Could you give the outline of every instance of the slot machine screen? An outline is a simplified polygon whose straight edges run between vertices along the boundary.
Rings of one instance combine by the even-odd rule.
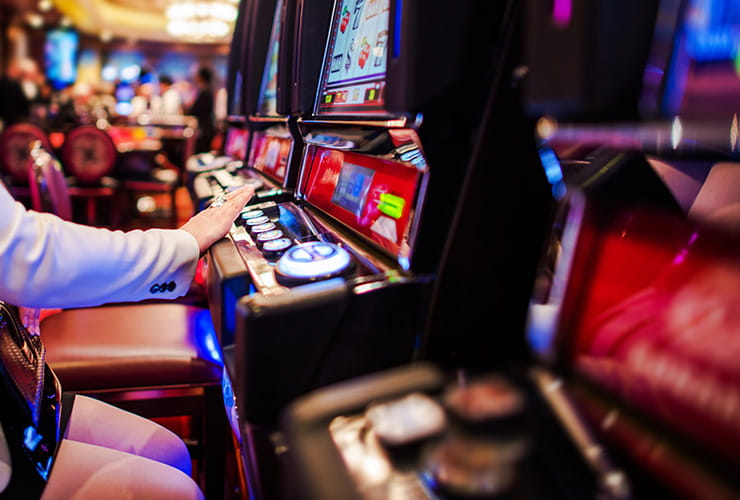
[[[277,116],[277,84],[278,62],[280,46],[280,36],[282,24],[282,19],[283,1],[278,1],[276,5],[270,38],[267,55],[264,68],[258,103],[258,114],[266,116]]]
[[[317,115],[368,114],[384,112],[384,96],[386,77],[389,28],[390,0],[338,0],[334,11],[329,41],[325,55],[319,95],[316,111]]]
[[[44,58],[46,74],[54,88],[59,89],[74,82],[77,75],[77,54],[79,46],[79,36],[76,31],[65,29],[56,29],[48,32],[44,47]]]
[[[245,14],[247,8],[246,1],[241,1],[239,5],[238,14],[234,27],[228,61],[227,76],[227,93],[228,97],[227,106],[227,115],[243,115],[244,113],[242,101],[243,97],[244,70],[242,63],[244,56],[246,15]]]
[[[273,130],[254,130],[252,134],[248,165],[280,183],[284,182],[287,172],[288,162],[293,146],[293,142],[286,128],[281,127],[277,127]]]
[[[248,139],[248,130],[241,128],[232,127],[227,131],[224,149],[225,155],[241,161],[245,161]]]
[[[740,48],[740,0],[689,0],[677,8],[675,0],[664,0],[661,4],[662,12],[657,25],[650,59],[645,71],[644,80],[643,106],[647,114],[656,113],[669,118],[677,115],[688,118],[729,120],[740,107],[740,60],[737,53]],[[661,24],[659,20],[668,18],[668,22]]]
[[[418,211],[416,205],[423,174],[410,163],[382,159],[350,152],[344,152],[314,146],[310,148],[307,156],[309,160],[306,178],[306,200],[397,257],[405,255],[413,245],[411,238],[413,224]]]
[[[363,209],[369,188],[373,178],[374,170],[349,163],[345,163],[340,171],[338,182],[332,197],[332,202],[346,209],[356,216],[360,216]]]

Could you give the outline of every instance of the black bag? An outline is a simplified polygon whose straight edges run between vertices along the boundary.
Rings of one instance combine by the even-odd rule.
[[[45,361],[45,349],[39,336],[32,334],[21,324],[17,308],[0,300],[0,419],[11,456],[12,473],[8,485],[0,494],[0,498],[38,498],[44,489],[60,439],[61,389],[58,380]]]

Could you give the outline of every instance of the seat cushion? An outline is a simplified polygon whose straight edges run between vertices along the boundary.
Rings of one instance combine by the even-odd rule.
[[[216,383],[221,383],[223,363],[208,309],[176,303],[158,303],[153,304],[128,304],[64,310],[44,319],[41,324],[42,339],[47,349],[47,361],[59,378],[64,390],[75,391],[137,388]]]

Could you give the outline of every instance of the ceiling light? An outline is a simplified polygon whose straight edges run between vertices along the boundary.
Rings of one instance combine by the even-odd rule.
[[[44,18],[39,14],[30,12],[26,14],[26,20],[30,27],[37,29],[42,27],[44,23]]]
[[[231,34],[237,15],[237,5],[235,0],[176,0],[169,5],[165,12],[167,20],[167,31],[173,36],[194,41],[214,41],[223,40]]]

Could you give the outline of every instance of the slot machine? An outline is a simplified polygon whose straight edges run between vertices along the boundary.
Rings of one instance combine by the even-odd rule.
[[[292,30],[283,28],[291,25],[292,17],[283,21],[284,11],[288,17],[294,9],[283,1],[245,1],[241,7],[231,45],[229,75],[229,107],[224,140],[223,151],[196,155],[191,158],[189,169],[193,174],[193,196],[198,210],[205,208],[213,199],[230,190],[248,184],[256,189],[254,202],[277,198],[288,198],[291,179],[288,175],[287,159],[291,156],[294,142],[287,131],[287,115],[277,120],[286,127],[270,135],[269,146],[265,142],[265,135],[256,124],[263,123],[260,118],[266,114],[274,121],[279,95],[285,94],[286,90],[277,91],[278,76],[284,80],[290,79],[290,52],[279,53],[280,48],[289,44]]]
[[[435,278],[472,159],[485,105],[498,74],[492,66],[503,39],[514,36],[506,31],[509,5],[463,2],[428,10],[422,2],[350,0],[330,3],[324,15],[331,21],[323,38],[310,115],[299,116],[296,122],[302,146],[293,199],[252,204],[246,208],[220,251],[230,248],[236,261],[246,270],[246,293],[236,302],[234,341],[223,349],[231,378],[250,471],[258,476],[277,458],[271,441],[281,410],[297,396],[334,382],[411,362],[422,350]],[[311,71],[306,51],[316,48],[316,28],[306,21],[317,9],[314,2],[299,2],[295,39],[296,79]],[[300,93],[291,97],[293,104],[307,98],[299,91],[312,85],[304,80],[292,83]],[[276,484],[268,478],[255,477],[252,483],[270,491]],[[219,271],[209,277],[216,283],[226,275]],[[471,19],[479,29],[470,30]]]
[[[567,121],[552,138],[558,149],[616,149],[615,155],[639,155],[652,169],[677,201],[673,208],[631,204],[615,209],[601,192],[578,188],[562,201],[546,259],[540,272],[541,293],[533,297],[527,333],[539,359],[563,373],[578,409],[601,440],[620,456],[647,496],[681,496],[687,498],[730,498],[739,495],[734,430],[724,427],[738,416],[733,404],[738,385],[732,358],[733,346],[719,338],[737,333],[733,292],[737,285],[738,170],[734,136],[734,110],[740,96],[732,56],[738,41],[725,36],[738,26],[737,9],[726,1],[690,2],[659,1],[652,38],[646,50],[643,81],[633,107],[639,110],[638,120],[615,123]],[[612,191],[628,198],[628,190],[642,188],[637,179]]]
[[[502,365],[490,337],[496,336],[499,324],[487,325],[487,337],[471,341],[481,354],[442,365],[415,364],[323,387],[294,401],[283,416],[290,479],[284,498],[736,498],[740,491],[737,479],[736,407],[737,377],[734,343],[725,339],[737,335],[738,201],[732,117],[738,87],[726,35],[737,25],[727,2],[627,2],[616,8],[608,2],[533,2],[525,10],[525,43],[529,74],[538,80],[524,83],[523,113],[548,113],[558,129],[554,135],[539,134],[534,146],[553,191],[552,215],[519,338],[529,353],[522,364]],[[610,60],[597,50],[615,51],[621,38],[608,35],[623,22],[648,31],[626,35],[636,61],[616,61],[630,83],[594,77]],[[725,123],[723,135],[700,135],[690,128],[671,145],[672,120],[676,111],[690,123]],[[522,427],[511,426],[512,414]],[[638,10],[648,18],[632,18]],[[541,484],[546,491],[526,488]],[[527,451],[519,446],[526,435]]]
[[[291,199],[304,143],[293,135],[298,117],[310,111],[323,52],[323,42],[330,18],[331,0],[313,1],[308,9],[291,0],[271,0],[248,4],[245,16],[244,52],[249,52],[249,58],[243,57],[241,64],[235,62],[242,74],[241,102],[243,115],[239,116],[239,126],[232,127],[227,134],[226,146],[233,141],[245,146],[238,152],[244,156],[239,162],[229,162],[236,168],[218,168],[202,176],[205,183],[203,199],[206,204],[231,186],[241,184],[246,175],[255,180],[258,190],[250,203],[258,209]],[[214,246],[208,256],[208,274],[209,304],[218,334],[224,344],[232,344],[236,327],[235,304],[240,297],[257,291],[243,252],[230,239]],[[311,42],[294,48],[294,26],[299,18],[305,27],[304,36],[310,37]],[[301,68],[297,69],[297,59],[301,60]]]

